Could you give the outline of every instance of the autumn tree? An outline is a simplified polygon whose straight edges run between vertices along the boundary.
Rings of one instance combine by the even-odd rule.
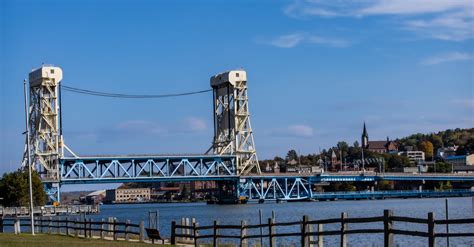
[[[418,148],[419,150],[424,152],[425,153],[425,157],[428,161],[429,160],[433,158],[434,150],[433,144],[429,141],[422,141],[418,146]]]

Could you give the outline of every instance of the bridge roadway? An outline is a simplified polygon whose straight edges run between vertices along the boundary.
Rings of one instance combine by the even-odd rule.
[[[187,155],[147,156],[136,155],[132,156],[105,156],[83,157],[69,157],[60,159],[60,182],[44,180],[48,194],[51,198],[59,196],[60,185],[75,184],[119,183],[132,182],[149,182],[208,181],[226,181],[236,186],[238,195],[245,196],[250,199],[275,199],[289,200],[313,197],[312,185],[320,183],[341,182],[356,182],[395,181],[461,181],[474,182],[474,174],[442,174],[425,173],[421,174],[358,172],[320,173],[322,174],[307,173],[298,174],[294,173],[266,173],[258,175],[251,175],[241,176],[237,175],[236,156],[206,155]]]
[[[60,184],[95,183],[147,182],[162,181],[185,181],[208,180],[270,180],[274,179],[281,180],[286,178],[292,180],[299,178],[313,183],[328,182],[366,182],[387,180],[388,181],[474,181],[474,174],[434,173],[411,174],[405,173],[346,172],[331,173],[267,173],[256,175],[238,176],[235,164],[236,156],[206,155],[194,155],[142,156],[137,155],[133,156],[105,156],[83,157],[69,157],[60,159]]]

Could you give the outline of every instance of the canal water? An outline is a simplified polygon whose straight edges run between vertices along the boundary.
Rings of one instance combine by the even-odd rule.
[[[171,221],[180,222],[182,217],[195,218],[200,226],[212,225],[214,220],[218,220],[220,224],[230,224],[237,225],[243,220],[250,224],[259,224],[259,209],[263,214],[263,222],[267,222],[273,211],[276,217],[276,222],[284,222],[301,220],[304,215],[308,215],[310,219],[323,219],[340,217],[342,212],[346,212],[349,217],[361,217],[382,216],[384,209],[391,209],[394,215],[427,218],[428,212],[433,212],[436,219],[445,219],[445,199],[437,198],[429,198],[425,199],[398,199],[376,200],[344,201],[273,203],[237,205],[207,205],[203,203],[135,204],[102,205],[100,214],[88,216],[96,219],[111,217],[116,217],[119,221],[130,220],[135,223],[144,220],[146,226],[148,222],[148,211],[153,210],[159,210],[159,228],[163,235],[169,237]],[[449,219],[474,218],[474,197],[465,197],[463,198],[449,198]],[[349,235],[349,246],[383,246],[383,234],[366,234],[362,235]],[[402,236],[397,235],[395,239],[396,246],[427,246],[427,238]],[[410,230],[427,231],[427,226],[423,224],[401,223],[395,223],[393,228]],[[474,238],[450,238],[450,246],[474,246]],[[450,232],[474,232],[474,224],[469,225],[450,225]],[[299,246],[299,238],[281,238],[277,239],[278,246]],[[374,228],[383,229],[383,223],[368,223],[364,224],[350,224],[349,229]],[[339,246],[339,236],[325,237],[325,246]],[[299,232],[299,227],[288,227],[286,228],[277,228],[277,232]],[[336,230],[340,228],[339,224],[324,225],[324,230]],[[437,240],[438,246],[446,246],[446,240],[441,238]],[[437,226],[436,232],[446,232],[445,226]],[[252,234],[258,234],[260,230],[256,229]],[[202,240],[208,243],[213,240]],[[232,233],[231,230],[224,233]]]

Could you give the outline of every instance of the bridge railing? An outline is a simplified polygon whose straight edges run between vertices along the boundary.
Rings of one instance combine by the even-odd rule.
[[[269,218],[267,223],[259,224],[247,224],[243,220],[241,224],[231,225],[222,225],[216,220],[212,225],[202,226],[195,222],[192,224],[177,224],[174,220],[171,225],[171,244],[185,243],[198,246],[203,239],[207,239],[207,243],[212,242],[213,246],[218,246],[220,240],[225,239],[233,239],[240,242],[240,246],[250,246],[249,240],[260,240],[260,244],[267,243],[270,247],[277,246],[277,238],[298,237],[301,246],[305,247],[315,244],[319,246],[323,246],[324,236],[339,236],[340,246],[347,246],[348,242],[348,235],[359,234],[383,234],[384,247],[390,247],[395,246],[394,239],[394,235],[414,236],[427,238],[427,246],[434,247],[436,238],[463,237],[474,237],[474,227],[465,227],[466,232],[441,232],[437,233],[435,230],[436,225],[469,224],[474,224],[474,218],[464,219],[435,220],[435,213],[429,212],[427,218],[418,218],[399,216],[394,216],[391,210],[384,210],[383,216],[371,217],[349,218],[347,213],[341,213],[341,218],[336,218],[316,220],[310,220],[308,216],[303,216],[302,220],[290,222],[275,222],[275,219]],[[394,228],[395,222],[413,223],[426,225],[427,232],[421,231],[398,229]],[[383,223],[383,227],[377,228],[350,229],[349,224],[360,224],[363,223]],[[324,230],[324,226],[330,224],[341,225],[337,230]],[[285,229],[280,233],[281,227],[295,226],[300,230],[289,232]],[[260,233],[254,234],[247,233],[253,229],[260,229]]]

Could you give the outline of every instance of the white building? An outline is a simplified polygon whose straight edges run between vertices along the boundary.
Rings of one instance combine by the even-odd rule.
[[[411,164],[416,164],[417,162],[424,161],[425,159],[425,153],[422,151],[403,151],[405,152],[400,152],[399,155],[407,157],[410,161]]]

